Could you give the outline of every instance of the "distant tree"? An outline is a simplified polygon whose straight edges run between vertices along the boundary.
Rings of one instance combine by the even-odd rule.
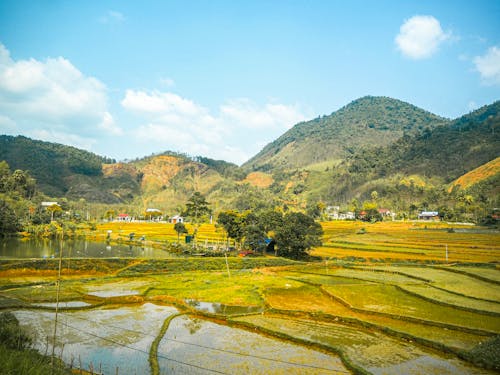
[[[211,211],[209,207],[209,203],[208,203],[203,195],[199,192],[195,192],[189,199],[187,203],[186,202],[186,207],[183,215],[189,218],[193,223],[198,224],[203,216],[209,215]]]
[[[0,200],[0,236],[4,236],[8,234],[15,233],[22,229],[18,218],[15,212],[9,205],[5,200]]]
[[[114,218],[116,214],[115,210],[110,209],[112,210],[107,210],[105,214],[105,217],[109,220],[113,220],[113,218]]]
[[[62,212],[62,208],[58,205],[56,204],[50,205],[52,206],[47,207],[47,211],[51,214],[51,221],[53,221],[55,216],[60,213]]]
[[[178,243],[181,234],[188,233],[188,231],[184,223],[180,222],[176,222],[174,225],[174,229],[177,233],[178,237]]]
[[[256,224],[250,224],[245,226],[244,232],[245,244],[246,247],[256,252],[264,253],[265,247],[266,249],[266,244],[265,240],[266,238],[266,234],[262,227]]]
[[[305,257],[310,249],[315,246],[320,246],[322,242],[320,237],[324,234],[320,224],[314,221],[314,219],[302,213],[293,212],[285,215],[281,226],[276,229],[275,239],[278,249],[278,255],[294,259],[300,259]]]
[[[242,214],[232,210],[228,210],[219,213],[217,220],[218,224],[222,225],[227,234],[228,238],[233,238],[236,242],[240,242],[244,236],[245,220]]]

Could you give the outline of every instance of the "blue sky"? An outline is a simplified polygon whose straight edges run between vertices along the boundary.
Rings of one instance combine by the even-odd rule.
[[[366,95],[387,96],[403,100],[444,117],[453,118],[500,99],[500,1],[292,1],[77,1],[48,1],[0,0],[0,134],[24,135],[33,138],[71,145],[120,160],[136,158],[168,150],[226,160],[240,165],[298,122],[333,112],[355,99]]]

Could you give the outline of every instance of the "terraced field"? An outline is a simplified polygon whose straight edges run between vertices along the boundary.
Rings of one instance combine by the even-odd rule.
[[[415,225],[406,223],[384,223],[374,225],[359,223],[325,223],[325,245],[311,252],[319,258],[309,262],[299,262],[273,257],[223,257],[208,258],[194,257],[163,259],[80,259],[63,268],[60,290],[61,310],[65,312],[112,314],[107,309],[138,319],[143,305],[153,312],[166,305],[174,318],[153,314],[149,319],[156,320],[142,345],[159,364],[161,373],[167,368],[178,373],[168,354],[197,364],[195,373],[205,374],[201,352],[210,351],[221,365],[210,361],[210,368],[226,369],[232,373],[296,373],[417,374],[488,374],[500,371],[500,282],[498,233],[480,230],[461,232],[458,226],[452,231],[442,224]],[[5,260],[0,263],[0,309],[23,311],[24,317],[44,310],[46,321],[53,310],[56,293],[57,259],[41,262],[33,260]],[[165,229],[165,224],[154,224],[142,230],[151,241],[168,241],[178,235]],[[266,341],[266,353],[259,352],[256,337],[241,334],[240,328],[278,341]],[[207,240],[221,234],[206,225],[203,230]],[[444,239],[448,245],[448,263],[443,257],[441,243]],[[107,339],[121,342],[120,331],[113,331]],[[288,346],[286,357],[281,349],[292,343],[313,352],[302,352],[295,346]],[[189,339],[194,335],[200,339],[197,350]],[[133,327],[132,321],[122,321],[122,326]],[[72,267],[78,264],[82,271],[78,272]],[[73,335],[69,327],[62,332]],[[143,368],[150,368],[146,358]],[[170,328],[167,319],[174,319]]]

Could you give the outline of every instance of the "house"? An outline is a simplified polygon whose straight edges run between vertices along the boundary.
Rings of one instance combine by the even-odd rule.
[[[130,221],[131,219],[129,215],[125,213],[122,213],[118,214],[118,215],[116,220],[119,221]]]
[[[396,215],[396,214],[389,209],[385,208],[381,208],[377,210],[383,218],[390,217],[391,217],[393,221]]]
[[[392,212],[389,209],[385,208],[380,208],[379,207],[378,212],[384,217],[392,216]]]
[[[421,220],[440,220],[439,213],[438,211],[421,211],[418,215],[418,219]]]
[[[183,217],[179,215],[176,215],[169,218],[169,222],[174,224],[177,223],[182,223],[184,222],[184,218]]]
[[[350,211],[344,213],[340,213],[338,217],[340,221],[341,220],[355,220],[355,213]]]

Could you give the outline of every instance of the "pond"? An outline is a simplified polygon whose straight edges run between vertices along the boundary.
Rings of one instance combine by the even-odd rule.
[[[7,238],[5,239],[0,239],[0,258],[8,259],[25,258],[54,258],[59,256],[59,252],[62,247],[63,251],[63,257],[74,258],[100,258],[123,257],[159,258],[174,257],[174,255],[160,249],[144,246],[136,246],[125,244],[109,244],[105,242],[100,242],[84,240],[67,239],[61,242],[61,239],[15,238]]]
[[[337,355],[325,353],[244,330],[223,325],[185,315],[179,315],[172,320],[166,333],[159,343],[157,355],[160,373],[177,374],[263,374],[276,373],[299,374],[326,374],[349,373]],[[177,308],[147,303],[140,306],[121,307],[117,309],[105,308],[60,313],[58,317],[57,339],[55,354],[69,364],[87,369],[92,368],[105,374],[150,374],[149,351],[166,318],[178,313]],[[22,326],[29,327],[30,331],[35,333],[35,346],[41,353],[52,353],[52,337],[54,326],[54,312],[27,310],[14,311]]]

